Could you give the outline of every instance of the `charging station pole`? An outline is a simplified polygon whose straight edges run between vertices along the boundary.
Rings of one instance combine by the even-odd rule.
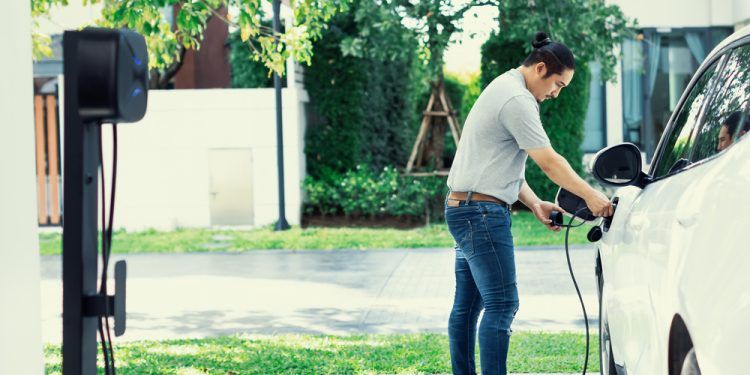
[[[82,121],[78,111],[79,85],[79,62],[76,58],[78,51],[79,33],[67,33],[64,45],[65,104],[64,151],[64,193],[63,206],[65,210],[65,217],[63,233],[63,355],[62,370],[64,374],[96,374],[97,342],[96,337],[98,316],[84,316],[84,296],[93,296],[97,294],[97,279],[98,269],[97,258],[98,224],[97,226],[99,147],[99,123]]]
[[[97,225],[100,157],[100,135],[102,123],[137,122],[145,115],[147,100],[148,57],[144,37],[128,30],[89,28],[79,31],[66,31],[63,36],[64,70],[65,80],[63,206],[65,210],[62,259],[63,303],[62,374],[67,375],[97,375],[97,332],[101,320],[114,316],[115,337],[125,333],[125,290],[126,264],[122,260],[115,264],[115,295],[109,295],[105,288],[99,289],[98,244],[99,234]],[[106,236],[102,227],[102,240]]]

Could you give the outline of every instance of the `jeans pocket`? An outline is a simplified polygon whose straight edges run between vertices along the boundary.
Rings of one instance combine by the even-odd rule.
[[[486,208],[483,212],[483,223],[484,223],[488,240],[499,246],[510,247],[512,248],[513,242],[512,233],[510,229],[511,225],[511,219],[506,208],[498,206]]]
[[[447,221],[449,231],[461,252],[463,253],[464,257],[468,257],[473,254],[473,233],[471,220],[467,219],[455,220],[451,220]]]

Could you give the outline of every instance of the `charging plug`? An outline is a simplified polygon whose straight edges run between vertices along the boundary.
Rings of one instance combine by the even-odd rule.
[[[562,212],[557,211],[553,210],[550,214],[549,218],[552,222],[552,225],[560,227],[564,226],[563,219],[564,221],[564,216]]]

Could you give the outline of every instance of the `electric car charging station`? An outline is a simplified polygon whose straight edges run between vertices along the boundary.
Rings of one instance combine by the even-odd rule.
[[[744,27],[709,52],[678,101],[668,120],[650,165],[644,169],[643,152],[633,143],[622,143],[600,150],[591,161],[591,174],[601,184],[618,189],[610,196],[614,210],[613,217],[597,217],[588,210],[583,199],[564,189],[558,191],[554,202],[566,212],[553,212],[549,218],[555,226],[564,228],[564,248],[569,273],[581,305],[586,337],[584,375],[590,363],[589,315],[577,280],[593,276],[572,271],[568,231],[583,224],[592,225],[587,237],[596,253],[592,266],[599,305],[599,353],[601,374],[661,374],[680,375],[745,373],[746,336],[750,333],[750,305],[747,292],[749,259],[746,250],[746,221],[741,213],[750,209],[748,202],[750,144],[741,133],[741,124],[750,121],[750,27]],[[65,148],[65,214],[62,261],[63,293],[62,320],[62,370],[64,374],[95,374],[98,355],[104,356],[105,374],[115,373],[112,339],[126,333],[127,289],[127,266],[123,260],[109,266],[112,239],[117,149],[116,126],[143,119],[148,103],[148,57],[143,37],[131,31],[88,28],[64,33]],[[738,114],[740,129],[728,132],[734,142],[728,148],[712,147],[729,114]],[[102,153],[102,128],[112,126],[114,160],[104,160]],[[111,174],[111,185],[103,182]]]
[[[145,114],[147,106],[148,82],[148,57],[144,37],[132,31],[89,28],[79,31],[66,31],[63,38],[65,61],[65,156],[64,203],[66,214],[63,229],[63,313],[62,370],[64,374],[97,374],[97,332],[98,330],[105,362],[105,373],[114,375],[114,362],[109,318],[114,317],[114,336],[124,335],[126,326],[126,261],[119,261],[114,265],[115,293],[110,295],[107,289],[107,277],[111,247],[116,175],[116,124],[139,121]],[[101,136],[103,123],[113,123],[114,149],[109,211],[102,207],[102,235],[101,248],[98,243],[98,195],[101,189],[103,206],[106,206]],[[98,254],[102,254],[102,270],[98,269]]]

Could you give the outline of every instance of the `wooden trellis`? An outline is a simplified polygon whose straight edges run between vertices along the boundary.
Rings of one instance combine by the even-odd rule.
[[[446,121],[457,147],[461,134],[461,129],[450,101],[445,92],[444,85],[440,84],[433,89],[423,116],[417,137],[405,170],[405,174],[416,176],[447,175],[449,170],[443,168],[442,156],[444,144],[445,125]],[[415,172],[415,169],[421,169],[430,156],[434,160],[434,170],[430,172]]]

